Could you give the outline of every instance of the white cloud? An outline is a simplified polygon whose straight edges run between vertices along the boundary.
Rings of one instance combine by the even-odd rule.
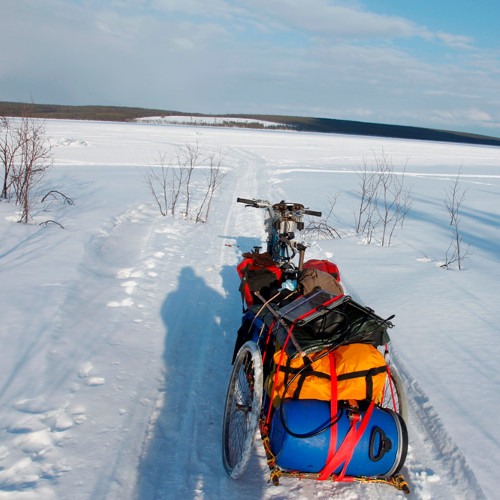
[[[268,2],[264,0],[259,0],[259,4],[262,8],[266,12],[292,27],[301,29],[312,34],[318,34],[330,38],[336,38],[340,37],[354,39],[378,38],[380,37],[390,39],[394,38],[415,36],[420,30],[414,23],[401,17],[376,14],[348,4],[323,0],[304,0],[300,2],[293,0],[279,0]]]
[[[431,114],[431,119],[435,124],[444,125],[451,129],[464,129],[468,128],[472,130],[479,126],[485,128],[500,128],[500,121],[493,118],[489,112],[475,107],[469,108],[456,108],[448,110],[434,110]]]
[[[465,114],[470,120],[482,122],[493,122],[493,119],[488,112],[475,108],[471,108],[467,110],[466,110]]]
[[[441,32],[437,32],[435,35],[436,38],[447,45],[454,48],[470,50],[473,49],[474,40],[467,36],[459,35],[455,35]]]
[[[434,90],[427,90],[423,93],[431,96],[446,97],[456,97],[464,99],[479,99],[482,97],[476,93],[469,93],[469,94],[450,91],[448,90]]]

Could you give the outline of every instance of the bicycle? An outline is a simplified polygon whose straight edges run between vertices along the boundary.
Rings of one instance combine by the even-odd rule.
[[[286,289],[265,300],[256,290],[260,302],[246,309],[236,343],[233,364],[225,402],[222,435],[222,459],[225,471],[234,480],[243,474],[250,458],[256,433],[259,428],[271,472],[270,479],[277,486],[281,477],[319,480],[377,482],[389,484],[408,493],[408,485],[399,472],[406,458],[408,439],[405,422],[407,418],[407,402],[403,383],[396,370],[384,362],[388,352],[385,334],[393,316],[383,319],[372,310],[357,303],[349,296],[319,289],[305,295],[296,290]],[[303,215],[321,216],[321,212],[306,209],[303,204],[282,202],[272,204],[264,200],[238,198],[236,202],[266,210],[267,253],[272,257],[273,264],[283,269],[283,281],[288,275],[297,278],[303,270],[306,246],[295,240],[296,234],[304,229]],[[349,351],[360,342],[366,351],[383,360],[383,366],[360,372],[338,374],[332,353]],[[322,396],[302,400],[297,394],[305,386],[307,377],[313,374],[319,380],[326,377],[314,364],[329,359],[330,402],[322,400]],[[337,401],[338,381],[366,376],[366,399],[360,396],[348,401]],[[324,443],[335,431],[344,440],[336,451]],[[384,380],[377,383],[377,395],[372,394],[373,376],[385,373]],[[318,468],[317,461],[323,462],[314,454],[322,447],[327,463]],[[299,253],[298,269],[291,261]],[[297,420],[297,411],[303,412],[308,416]],[[290,431],[297,423],[306,429]],[[375,347],[386,345],[385,355]],[[276,392],[277,381],[282,385],[280,394]],[[285,375],[282,383],[279,377],[280,369]],[[310,454],[303,464],[300,457]],[[310,332],[317,336],[311,343]],[[309,430],[310,422],[315,419],[316,423]],[[312,414],[308,409],[308,405],[313,405]],[[317,421],[318,412],[324,416]]]

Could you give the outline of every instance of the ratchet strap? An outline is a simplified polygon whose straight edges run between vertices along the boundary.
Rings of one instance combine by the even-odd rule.
[[[351,418],[351,425],[347,434],[339,448],[333,456],[329,456],[332,448],[331,443],[326,465],[320,473],[318,480],[327,480],[331,474],[343,464],[342,470],[335,480],[340,481],[344,480],[345,473],[348,465],[353,456],[354,450],[359,442],[368,424],[374,409],[375,402],[373,399],[368,409],[362,418],[359,413],[352,413]]]

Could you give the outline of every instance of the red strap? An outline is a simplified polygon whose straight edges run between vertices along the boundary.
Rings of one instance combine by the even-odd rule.
[[[274,320],[269,329],[267,334],[265,346],[262,358],[262,363],[264,363],[266,358],[266,356],[268,349],[269,342],[271,337],[271,333],[274,326],[276,322],[276,320]]]
[[[336,372],[335,357],[332,351],[329,352],[331,386],[331,390],[330,413],[331,422],[334,422],[337,417],[338,410],[337,399],[337,379]],[[337,423],[331,425],[330,432],[330,440],[328,453],[326,463],[328,463],[332,460],[335,455],[337,443]]]
[[[343,296],[343,294],[340,294],[335,297],[329,300],[317,307],[307,312],[294,320],[288,332],[288,334],[282,348],[274,379],[273,388],[271,394],[271,399],[267,418],[265,423],[269,424],[270,422],[274,396],[276,387],[277,386],[278,376],[287,344],[292,334],[292,332],[296,323],[310,315],[316,311],[320,308],[330,304],[334,302]]]
[[[394,411],[397,413],[396,401],[395,396],[393,384],[390,369],[389,364],[387,364],[387,373],[389,384]]]
[[[327,480],[331,474],[333,474],[336,469],[344,463],[344,466],[341,472],[336,479],[338,481],[342,481],[344,477],[345,472],[354,452],[355,448],[359,442],[370,420],[374,407],[375,401],[372,401],[367,411],[363,417],[358,428],[356,430],[356,424],[359,420],[359,418],[353,418],[350,428],[344,440],[335,454],[326,464],[322,471],[320,473],[318,480]]]

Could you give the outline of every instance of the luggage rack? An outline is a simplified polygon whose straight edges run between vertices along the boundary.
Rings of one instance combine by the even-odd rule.
[[[372,342],[368,339],[380,328],[390,329],[394,326],[391,321],[394,317],[383,318],[376,314],[371,308],[363,306],[352,299],[351,295],[338,295],[322,289],[301,297],[284,306],[276,309],[270,304],[266,302],[265,306],[275,320],[274,334],[276,339],[281,346],[285,346],[286,338],[290,337],[291,342],[287,344],[285,349],[288,355],[294,357],[297,353],[304,355],[312,349],[317,350],[320,346],[329,347],[347,342]],[[324,325],[323,321],[330,322],[330,334],[326,336],[312,337],[308,336],[305,345],[296,333],[290,334],[290,330],[299,329],[304,333],[304,328],[310,331],[320,325]],[[372,328],[362,334],[359,329],[364,326],[368,320]],[[329,316],[334,314],[338,321]],[[388,335],[384,344],[389,342]],[[333,326],[337,322],[338,327]],[[376,338],[382,338],[376,335]]]
[[[335,308],[352,299],[349,295],[337,295],[325,290],[320,290],[306,296],[303,296],[288,304],[278,309],[276,313],[279,317],[291,323],[296,322],[296,326],[302,326],[326,314]],[[300,318],[311,311],[313,311],[301,320]]]

